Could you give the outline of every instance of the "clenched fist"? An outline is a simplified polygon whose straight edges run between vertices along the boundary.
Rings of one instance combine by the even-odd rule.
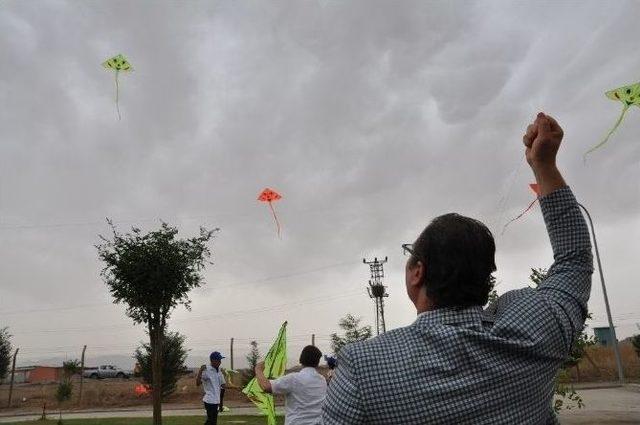
[[[541,112],[537,116],[534,122],[527,127],[527,131],[523,138],[523,142],[526,147],[525,153],[527,161],[534,170],[542,168],[555,167],[556,163],[556,156],[564,135],[563,131],[554,118]]]

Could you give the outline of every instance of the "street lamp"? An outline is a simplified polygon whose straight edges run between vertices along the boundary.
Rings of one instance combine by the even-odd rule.
[[[611,314],[601,263],[596,237],[593,222],[589,212],[582,204],[578,203],[578,204],[586,214],[589,222],[598,266],[605,306],[610,330],[613,341],[613,345],[617,367],[619,380],[620,384],[624,384],[624,377],[620,353],[614,325]]]

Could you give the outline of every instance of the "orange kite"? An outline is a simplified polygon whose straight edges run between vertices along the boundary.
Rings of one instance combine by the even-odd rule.
[[[280,200],[282,197],[281,195],[269,188],[265,188],[260,194],[258,198],[258,201],[264,202],[268,203],[274,218],[277,227],[277,231],[278,237],[280,237],[281,227],[275,211],[272,202]]]

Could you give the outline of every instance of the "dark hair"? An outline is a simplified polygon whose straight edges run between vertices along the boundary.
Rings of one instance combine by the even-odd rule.
[[[457,307],[482,306],[487,303],[489,293],[493,285],[491,273],[496,270],[495,261],[495,242],[489,229],[480,221],[453,213],[436,217],[424,230],[413,245],[415,253],[411,261],[415,264],[418,260],[424,262],[425,272],[422,284],[426,289],[426,294],[436,307]]]
[[[312,345],[307,345],[309,346],[304,347],[301,353],[300,358],[300,362],[303,366],[310,367],[318,367],[322,354],[320,350],[316,347]]]

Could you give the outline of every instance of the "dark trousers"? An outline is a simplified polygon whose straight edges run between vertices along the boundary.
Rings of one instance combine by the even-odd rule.
[[[217,425],[217,421],[219,405],[217,404],[212,404],[204,403],[205,408],[207,415],[207,420],[204,425]]]

